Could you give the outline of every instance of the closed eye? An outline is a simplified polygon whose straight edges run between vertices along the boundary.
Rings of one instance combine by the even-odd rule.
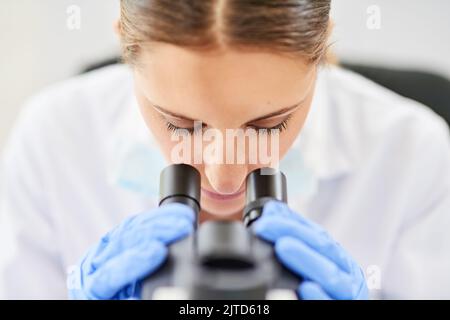
[[[288,128],[288,124],[291,118],[292,118],[292,114],[290,114],[284,118],[281,122],[275,125],[270,127],[266,127],[254,125],[249,125],[248,127],[252,128],[258,131],[258,133],[265,134],[272,134],[274,130],[275,132],[277,129],[280,133],[287,129]]]
[[[273,131],[279,130],[279,134],[280,133],[287,129],[289,121],[292,117],[291,113],[290,115],[286,116],[281,122],[273,126],[267,127],[251,124],[246,127],[256,130],[260,134],[266,134],[271,135],[269,134],[275,133]],[[166,120],[166,127],[168,131],[173,132],[178,135],[193,135],[194,133],[198,133],[206,127],[204,124],[200,129],[200,126],[196,127],[184,127],[178,126]]]

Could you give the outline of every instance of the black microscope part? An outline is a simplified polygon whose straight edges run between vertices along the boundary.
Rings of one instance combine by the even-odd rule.
[[[201,178],[199,172],[192,166],[185,164],[174,164],[167,167],[161,172],[160,179],[160,200],[159,205],[162,205],[176,202],[185,204],[191,207],[198,216],[200,209],[200,194]]]
[[[271,168],[263,168],[252,171],[247,177],[246,182],[246,204],[243,211],[243,222],[248,227],[261,216],[264,205],[271,200],[275,200],[287,203],[287,196],[286,177],[281,171]]]

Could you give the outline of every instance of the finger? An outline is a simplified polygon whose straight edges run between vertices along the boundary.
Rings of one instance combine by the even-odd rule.
[[[165,245],[158,241],[154,241],[143,247],[130,249],[124,252],[120,255],[108,261],[100,268],[92,274],[87,276],[85,280],[85,287],[86,295],[91,299],[109,299],[113,297],[124,287],[147,276],[156,270],[165,260],[168,251]]]
[[[186,205],[179,203],[172,203],[170,204],[164,205],[155,209],[139,214],[136,220],[136,222],[140,224],[144,224],[155,219],[159,219],[159,217],[164,216],[172,216],[180,218],[185,218],[194,223],[195,221],[195,214],[192,208]]]
[[[152,210],[151,210],[126,218],[121,224],[106,235],[104,240],[108,241],[112,239],[117,236],[121,235],[128,230],[133,226],[140,225],[144,226],[152,223],[156,220],[158,220],[164,217],[172,217],[175,219],[186,219],[194,225],[195,219],[195,214],[193,210],[189,206],[178,203],[173,203],[171,204],[165,205]]]
[[[352,299],[356,291],[353,284],[352,277],[343,271],[333,262],[311,248],[300,240],[290,237],[283,237],[278,240],[275,245],[275,253],[283,264],[294,272],[305,278],[310,279],[318,284],[333,298],[338,299]]]
[[[141,281],[137,280],[127,285],[119,291],[118,295],[115,296],[111,299],[122,300],[140,300],[142,288]]]
[[[369,293],[364,273],[360,267],[355,261],[353,265],[353,270],[352,274],[353,274],[355,278],[354,283],[359,284],[359,288],[356,290],[357,292],[354,297],[355,300],[368,300],[369,298]]]
[[[114,248],[114,245],[120,244],[113,241],[118,238],[125,239],[129,241],[134,239],[138,242],[142,240],[132,236],[127,237],[123,235],[129,232],[136,233],[133,229],[139,226],[148,226],[148,228],[152,229],[154,221],[163,218],[175,220],[182,219],[187,219],[193,225],[195,221],[195,214],[191,207],[182,204],[176,203],[166,205],[135,215],[128,217],[120,224],[114,228],[102,237],[94,253],[92,251],[92,257],[97,257],[96,262],[98,265],[99,261],[98,257],[102,256],[101,261],[112,256],[112,253],[120,252],[120,246]],[[163,231],[168,229],[162,226],[155,238],[167,243],[173,241],[177,241],[170,235]],[[141,230],[144,235],[152,234],[155,232],[151,230]],[[129,248],[132,243],[128,245],[121,246],[125,249]],[[109,243],[114,243],[112,248]],[[174,223],[170,222],[168,224],[172,225]]]
[[[324,229],[319,225],[308,219],[302,215],[294,211],[285,203],[279,201],[271,200],[264,205],[263,212],[262,216],[280,216],[293,219],[318,231],[324,231]]]
[[[157,240],[166,245],[168,245],[185,237],[193,231],[193,226],[191,221],[182,216],[181,217],[167,216],[161,216],[160,218],[145,226],[135,226],[127,232],[124,232],[121,237],[117,237],[109,242],[108,246],[100,253],[92,259],[92,265],[94,269],[98,268],[108,260],[118,255],[127,250],[144,245],[147,243]]]
[[[311,281],[304,281],[299,285],[298,292],[299,297],[303,300],[331,300],[331,299],[323,289],[317,284]]]
[[[78,265],[84,274],[85,273],[91,273],[95,271],[96,267],[92,263],[92,262],[96,257],[98,253],[98,252],[102,252],[105,248],[107,244],[107,243],[103,241],[99,241],[99,242],[89,248],[82,258]]]
[[[351,261],[348,255],[339,244],[334,241],[326,232],[316,229],[292,219],[282,216],[268,215],[255,222],[254,229],[255,233],[261,237],[269,241],[274,242],[283,237],[288,236],[302,241],[316,251],[333,261],[346,272],[351,273]]]
[[[163,216],[147,224],[134,226],[128,231],[121,235],[118,240],[122,241],[122,245],[126,247],[137,245],[146,239],[158,240],[167,245],[184,237],[193,231],[193,223],[183,217]]]

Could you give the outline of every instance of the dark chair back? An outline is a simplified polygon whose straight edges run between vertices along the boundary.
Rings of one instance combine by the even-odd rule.
[[[344,62],[343,67],[358,73],[387,88],[403,96],[420,102],[429,107],[446,120],[450,126],[450,81],[442,76],[426,72],[407,70],[397,70],[380,67],[353,64]]]

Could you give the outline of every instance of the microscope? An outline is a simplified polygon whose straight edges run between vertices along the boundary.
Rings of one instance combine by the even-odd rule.
[[[286,178],[282,172],[271,168],[263,168],[250,172],[246,178],[246,202],[242,214],[242,221],[209,221],[199,224],[198,217],[200,210],[200,173],[193,167],[186,164],[175,164],[167,167],[161,172],[160,183],[160,207],[172,203],[181,203],[187,205],[193,209],[197,217],[192,235],[170,245],[167,259],[159,269],[144,280],[142,284],[142,299],[147,300],[172,299],[193,300],[246,300],[297,299],[296,290],[302,279],[282,265],[275,256],[273,244],[257,237],[252,230],[252,224],[261,216],[264,204],[271,200],[287,202]]]

